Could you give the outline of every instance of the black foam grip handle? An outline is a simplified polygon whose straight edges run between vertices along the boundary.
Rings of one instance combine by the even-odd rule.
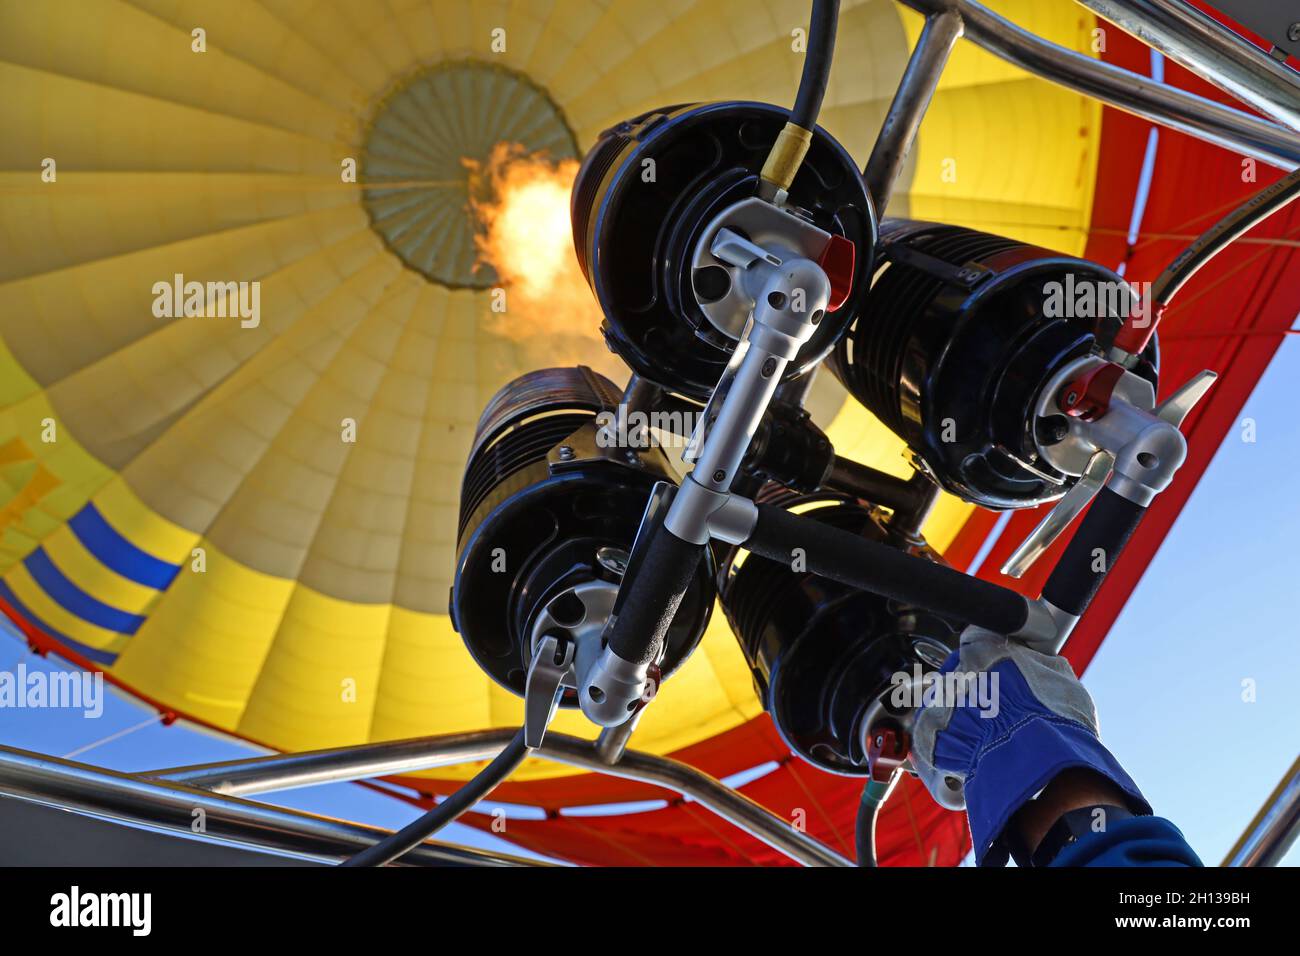
[[[1020,594],[936,563],[770,505],[759,505],[755,530],[743,546],[756,554],[788,565],[801,556],[806,570],[856,588],[867,591],[1003,634],[1015,634],[1027,623],[1029,602]]]
[[[685,541],[669,532],[659,521],[652,529],[644,555],[629,571],[621,585],[628,590],[609,635],[609,647],[622,659],[636,664],[646,663],[655,659],[684,595],[691,583],[704,553],[705,546]]]
[[[1103,582],[1107,572],[1114,564],[1136,529],[1146,509],[1104,486],[1093,502],[1047,581],[1043,591],[1043,598],[1060,609],[1076,616],[1083,614]]]

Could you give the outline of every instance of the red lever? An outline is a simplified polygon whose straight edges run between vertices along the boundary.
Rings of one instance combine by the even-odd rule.
[[[842,236],[832,235],[818,261],[830,281],[831,291],[827,308],[829,312],[836,312],[843,304],[851,293],[855,262],[855,247],[853,242]]]
[[[1058,395],[1058,407],[1067,415],[1090,422],[1095,421],[1107,413],[1114,389],[1125,371],[1122,367],[1113,363],[1107,363],[1094,368],[1066,384]]]
[[[1135,356],[1141,355],[1154,335],[1167,306],[1163,303],[1156,303],[1153,310],[1153,314],[1145,327],[1138,327],[1135,323],[1137,317],[1130,315],[1114,338],[1114,346],[1122,351]]]
[[[885,727],[876,731],[869,740],[867,757],[871,780],[881,783],[888,783],[893,773],[907,757],[910,751],[910,737],[906,732],[890,727]]]

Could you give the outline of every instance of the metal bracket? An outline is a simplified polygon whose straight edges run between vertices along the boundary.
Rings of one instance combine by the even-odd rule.
[[[622,447],[617,440],[602,441],[600,424],[594,419],[582,424],[578,429],[549,451],[547,455],[547,464],[552,473],[573,469],[595,461],[605,461],[637,470],[647,470],[667,476],[673,473],[667,456],[657,444],[648,440],[645,447],[635,448]]]
[[[880,258],[910,266],[939,276],[948,284],[971,291],[995,273],[987,267],[973,262],[958,266],[898,242],[882,244],[879,250]]]

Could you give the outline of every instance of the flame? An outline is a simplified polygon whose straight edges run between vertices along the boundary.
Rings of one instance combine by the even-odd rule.
[[[518,143],[497,143],[486,161],[462,160],[469,170],[470,207],[481,227],[476,239],[480,263],[494,267],[506,291],[505,312],[493,314],[494,331],[516,341],[547,349],[554,358],[558,349],[568,361],[589,363],[606,352],[599,336],[602,314],[580,270],[574,253],[569,214],[569,195],[580,164],[573,160],[552,161],[545,153],[530,154]]]

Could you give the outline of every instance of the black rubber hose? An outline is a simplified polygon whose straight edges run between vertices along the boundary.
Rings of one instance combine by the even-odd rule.
[[[1167,304],[1188,280],[1203,266],[1238,237],[1300,196],[1300,168],[1257,193],[1218,222],[1198,238],[1163,271],[1153,284],[1152,297],[1158,304]]]
[[[833,56],[839,12],[839,0],[813,0],[807,49],[797,97],[789,119],[792,124],[810,131],[815,128],[829,79]]]
[[[755,553],[788,566],[800,559],[804,569],[832,580],[1006,635],[1018,633],[1028,621],[1029,602],[1019,593],[962,573],[951,568],[770,505],[759,505],[756,527],[744,547]]]
[[[672,534],[659,522],[651,530],[644,556],[635,556],[621,587],[627,594],[619,603],[618,614],[609,634],[609,648],[622,659],[635,664],[648,663],[656,658],[679,606],[694,577],[706,547],[688,542]]]
[[[863,792],[856,817],[855,832],[855,844],[858,867],[873,868],[877,866],[875,847],[875,826],[878,815],[879,802],[868,795],[872,784],[868,783]]]
[[[893,791],[900,778],[901,770],[895,770],[888,781],[883,783],[869,779],[864,787],[856,819],[855,830],[855,846],[857,854],[857,866],[865,868],[873,868],[878,866],[876,851],[876,831],[880,810]]]
[[[399,858],[442,828],[456,819],[487,795],[516,769],[529,752],[524,742],[524,731],[522,727],[507,746],[480,772],[435,807],[410,824],[339,864],[345,867],[373,867],[385,865]]]
[[[1093,502],[1047,581],[1042,592],[1043,598],[1060,609],[1074,615],[1082,615],[1135,531],[1146,509],[1104,486]]]

